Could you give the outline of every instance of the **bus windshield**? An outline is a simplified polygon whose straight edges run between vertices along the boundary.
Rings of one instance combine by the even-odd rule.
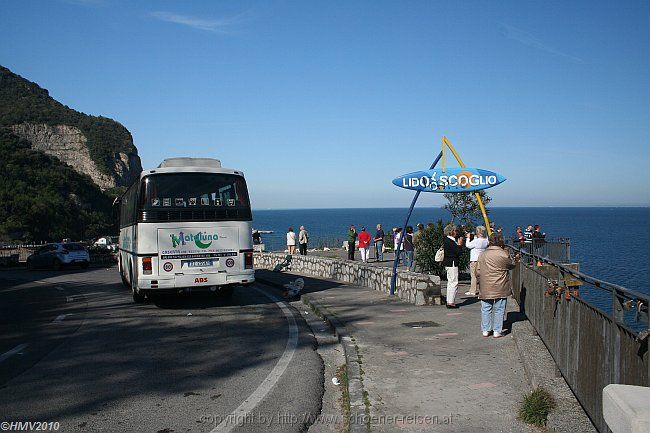
[[[145,177],[142,181],[139,208],[145,210],[154,210],[168,208],[210,209],[239,208],[250,208],[250,204],[245,179],[241,176],[228,174],[206,173],[169,173],[165,174],[155,174]]]

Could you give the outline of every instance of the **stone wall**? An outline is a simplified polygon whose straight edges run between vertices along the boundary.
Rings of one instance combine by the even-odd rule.
[[[387,293],[390,292],[391,269],[372,266],[357,261],[353,262],[344,260],[321,257],[312,255],[308,256],[292,255],[291,271],[311,276],[343,282],[352,285],[370,288]],[[399,271],[396,283],[395,294],[403,300],[417,305],[434,304],[440,304],[440,278],[436,276],[404,271]],[[286,254],[276,253],[256,253],[254,255],[254,264],[256,268],[272,269],[278,264],[284,261]]]

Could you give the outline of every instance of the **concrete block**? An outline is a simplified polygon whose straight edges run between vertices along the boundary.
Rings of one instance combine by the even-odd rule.
[[[615,384],[609,384],[603,390],[602,398],[603,400],[603,416],[608,426],[613,433],[645,433],[650,432],[650,388],[639,386]]]

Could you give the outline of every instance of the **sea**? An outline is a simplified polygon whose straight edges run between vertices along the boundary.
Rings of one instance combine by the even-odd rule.
[[[489,214],[490,221],[494,221],[497,227],[502,226],[505,237],[513,237],[517,226],[525,227],[529,224],[538,224],[549,239],[568,238],[571,244],[571,261],[580,263],[580,270],[588,275],[646,294],[650,294],[648,279],[650,268],[650,207],[492,207]],[[394,227],[403,227],[408,209],[404,208],[359,208],[355,209],[301,209],[279,210],[253,210],[253,225],[255,229],[274,232],[261,236],[267,250],[282,251],[286,249],[286,231],[291,226],[297,232],[302,224],[310,234],[310,248],[341,247],[345,239],[349,226],[353,224],[359,229],[364,226],[373,234],[377,223],[381,223],[386,233]],[[408,225],[438,221],[449,222],[452,216],[445,209],[428,207],[420,208],[415,207]]]

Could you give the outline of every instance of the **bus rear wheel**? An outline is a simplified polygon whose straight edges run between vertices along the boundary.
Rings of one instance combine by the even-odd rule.
[[[120,275],[122,284],[127,288],[130,288],[130,285],[128,281],[125,277],[124,273],[121,269],[120,271]]]
[[[118,268],[120,275],[122,283],[126,288],[130,288],[130,285],[125,276],[124,268],[123,267],[121,254],[118,258]]]
[[[234,287],[232,286],[224,286],[226,287],[222,287],[217,291],[217,295],[219,298],[228,299],[232,297],[234,291]]]
[[[134,302],[140,304],[145,302],[145,297],[144,293],[137,288],[137,281],[134,280],[133,275],[132,273],[130,274],[131,278],[131,287],[133,295],[133,298]]]

